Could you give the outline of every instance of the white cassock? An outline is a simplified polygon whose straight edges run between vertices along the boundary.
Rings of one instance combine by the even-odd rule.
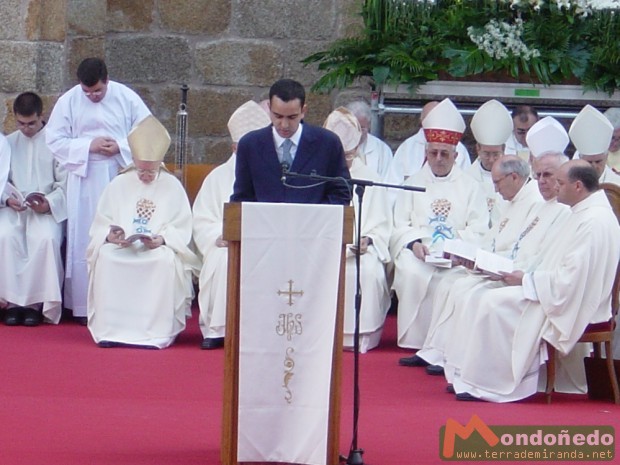
[[[7,182],[10,168],[11,150],[8,141],[4,135],[0,134],[0,196],[4,201],[4,197],[3,195],[6,183]]]
[[[533,260],[532,254],[540,252],[540,245],[550,227],[558,218],[569,213],[569,208],[554,201],[545,202],[539,192],[537,184],[530,180],[506,206],[503,217],[487,235],[492,239],[484,241],[489,250],[512,259],[517,265],[517,269],[527,268],[526,259]],[[444,366],[444,355],[446,343],[451,339],[456,313],[468,311],[475,311],[475,307],[468,300],[472,293],[504,285],[499,281],[492,281],[462,269],[459,273],[449,275],[439,283],[433,300],[431,324],[422,349],[416,354],[433,365]]]
[[[397,185],[401,185],[410,177],[422,169],[425,163],[425,149],[427,141],[423,129],[420,129],[416,134],[408,138],[399,146],[391,162],[384,180],[385,183]],[[457,152],[456,165],[464,170],[471,165],[470,156],[465,146],[459,142],[456,148]],[[388,198],[392,207],[396,200],[397,194],[397,190],[391,190],[394,192],[388,192]]]
[[[9,207],[0,207],[0,254],[3,258],[5,270],[0,277],[0,297],[17,306],[31,306],[42,303],[43,314],[47,321],[57,324],[60,320],[62,307],[62,295],[63,265],[60,250],[64,232],[64,222],[66,218],[66,197],[65,192],[67,175],[65,170],[55,161],[45,142],[45,127],[31,138],[24,136],[20,131],[16,131],[7,137],[12,152],[10,180],[16,188],[26,195],[32,192],[43,192],[50,207],[50,214],[39,214],[28,208],[24,211],[18,212]]]
[[[370,168],[382,179],[386,176],[390,164],[393,158],[393,154],[391,148],[383,141],[377,137],[369,133],[365,142],[359,147],[358,151],[359,157],[364,164]]]
[[[163,348],[169,346],[185,327],[186,318],[189,314],[193,292],[191,274],[193,270],[198,268],[198,259],[189,248],[192,230],[191,210],[185,190],[174,176],[162,170],[155,181],[146,185],[139,180],[134,169],[130,169],[114,179],[103,192],[90,232],[91,240],[88,249],[88,260],[90,276],[88,298],[88,326],[95,342],[108,341]],[[105,241],[111,225],[117,225],[123,228],[127,236],[136,233],[147,232],[163,236],[166,244],[149,251],[138,240],[125,249]]]
[[[360,315],[360,352],[365,353],[379,344],[385,318],[391,304],[390,293],[387,282],[385,265],[391,260],[388,248],[392,221],[388,205],[385,187],[366,187],[362,203],[362,214],[361,237],[370,237],[373,243],[368,247],[367,252],[360,256],[360,285],[362,296]],[[356,274],[355,255],[351,248],[347,247],[346,260],[344,334],[344,346],[351,349],[354,345]],[[380,182],[376,173],[356,158],[350,169],[351,178]],[[355,224],[357,229],[357,217],[359,209],[357,192],[354,194],[353,203],[356,214]]]
[[[131,155],[126,136],[134,126],[151,113],[136,93],[122,84],[109,80],[105,97],[98,103],[90,102],[78,84],[60,97],[54,107],[47,125],[46,137],[47,143],[55,157],[68,172],[67,191],[67,255],[65,289],[65,306],[73,310],[73,316],[86,316],[88,278],[86,262],[86,250],[89,239],[89,229],[93,220],[99,198],[103,190],[122,168],[131,163]],[[113,137],[120,147],[120,154],[112,157],[91,153],[89,149],[93,138],[104,136]]]
[[[202,266],[200,271],[198,301],[200,309],[199,323],[203,338],[225,337],[227,277],[227,264],[228,256],[226,247],[218,247],[215,240],[222,235],[223,225],[223,214],[224,204],[228,202],[233,191],[235,172],[236,154],[233,154],[227,162],[215,168],[205,179],[196,197],[193,207],[193,239],[202,258]]]
[[[459,327],[446,347],[446,378],[451,379],[456,392],[467,392],[474,396],[488,401],[501,402],[515,401],[530,396],[537,391],[540,366],[546,358],[545,341],[549,341],[563,356],[570,353],[587,325],[608,320],[611,312],[611,289],[620,256],[620,227],[603,191],[598,191],[572,207],[572,213],[562,225],[560,232],[553,239],[535,271],[524,276],[523,286],[509,286],[488,290],[475,312],[461,312],[455,327]]]
[[[530,152],[528,147],[520,143],[516,138],[513,131],[505,143],[504,155],[515,155],[527,161],[528,161]]]
[[[420,260],[406,246],[411,242],[419,239],[430,249],[431,253],[442,253],[444,240],[461,237],[466,240],[477,243],[488,229],[488,218],[484,194],[476,181],[455,166],[447,177],[435,177],[429,166],[425,165],[420,171],[407,180],[406,185],[426,187],[426,192],[417,192],[401,191],[396,202],[394,212],[394,229],[390,242],[390,250],[394,260],[395,270],[393,287],[398,297],[398,346],[409,348],[421,348],[430,325],[432,298],[437,284],[444,275],[455,272],[455,269],[441,269]]]
[[[485,195],[487,205],[487,209],[489,213],[489,227],[492,228],[502,215],[504,207],[506,209],[506,201],[502,198],[500,194],[495,191],[495,187],[492,180],[491,172],[484,169],[478,158],[464,171],[478,181]]]

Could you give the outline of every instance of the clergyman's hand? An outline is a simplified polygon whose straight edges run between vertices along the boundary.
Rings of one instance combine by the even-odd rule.
[[[145,247],[149,249],[154,249],[163,245],[165,242],[163,237],[159,235],[155,235],[149,238],[142,238],[141,240]]]
[[[426,256],[431,254],[428,248],[428,247],[419,242],[417,242],[413,244],[412,249],[413,252],[416,257],[421,260],[424,261]]]
[[[221,248],[228,247],[228,241],[222,239],[222,235],[218,236],[215,242],[216,246]]]
[[[117,143],[113,138],[107,137],[97,137],[91,141],[90,152],[99,154],[107,156],[114,156],[120,153],[120,149]]]
[[[523,280],[524,272],[520,270],[517,270],[509,273],[505,272],[500,272],[502,279],[507,285],[512,286],[517,286],[522,285]]]
[[[28,201],[28,206],[34,211],[39,214],[45,214],[50,212],[50,206],[47,200],[44,196],[37,196]]]
[[[125,233],[123,229],[119,226],[111,225],[110,230],[106,238],[106,241],[123,247],[128,247],[129,243],[123,239],[125,239]]]
[[[15,211],[20,212],[26,210],[27,207],[24,205],[18,200],[12,197],[9,197],[6,202],[7,206],[14,210]]]

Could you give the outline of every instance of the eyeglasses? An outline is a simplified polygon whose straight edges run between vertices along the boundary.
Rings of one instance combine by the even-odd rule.
[[[136,169],[136,170],[139,175],[146,174],[156,175],[159,173],[160,169],[161,168],[156,168],[158,169]]]
[[[96,97],[100,96],[103,94],[103,90],[99,90],[95,91],[89,91],[91,92],[84,91],[84,95],[88,97],[92,97],[90,96]]]

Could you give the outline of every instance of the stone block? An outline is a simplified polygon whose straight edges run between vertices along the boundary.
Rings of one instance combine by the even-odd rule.
[[[285,64],[285,76],[299,81],[305,86],[310,86],[317,82],[319,78],[323,75],[323,72],[318,70],[317,64],[311,64],[305,67],[301,60],[315,53],[325,49],[330,45],[326,42],[308,41],[291,41],[287,50],[287,54],[283,56]]]
[[[123,0],[107,0],[107,31],[124,32],[133,32],[148,31],[153,23],[154,0],[129,1]]]
[[[191,66],[190,44],[185,38],[166,36],[135,36],[114,38],[108,41],[106,48],[106,59],[109,69],[114,69],[116,78],[124,82],[146,82],[150,83],[173,82],[184,82],[189,79]]]
[[[26,36],[29,40],[37,40],[57,42],[63,42],[66,36],[66,26],[67,0],[47,0],[43,2],[39,0],[31,0],[28,4],[27,9],[27,13],[25,18]]]
[[[194,140],[193,151],[192,157],[189,163],[214,164],[221,164],[228,160],[231,155],[231,143],[230,139],[225,138],[205,137]]]
[[[63,43],[43,42],[36,43],[37,49],[37,72],[36,76],[37,86],[37,90],[44,93],[62,92],[64,84],[64,68],[61,63],[64,63],[64,53],[65,49]]]
[[[231,14],[231,0],[186,0],[182,2],[163,1],[159,3],[159,17],[163,28],[168,32],[215,35],[224,32],[229,26]]]
[[[189,131],[191,136],[201,136],[201,135],[226,137],[229,135],[227,125],[229,119],[233,112],[240,106],[247,101],[253,99],[253,95],[249,89],[199,89],[190,93],[188,97],[188,107]]]
[[[105,58],[105,39],[102,37],[97,37],[93,38],[75,38],[70,41],[68,45],[69,49],[66,57],[67,61],[65,80],[65,86],[77,84],[78,80],[76,74],[78,66],[84,58],[95,57]]]
[[[337,6],[339,22],[337,32],[338,37],[353,37],[359,35],[363,28],[363,20],[361,14],[363,4],[358,0],[340,0]]]
[[[306,103],[308,107],[304,120],[309,123],[318,126],[322,126],[326,118],[333,109],[333,104],[331,96],[327,94],[318,94],[306,91]]]
[[[23,19],[21,0],[2,0],[0,3],[0,40],[23,40],[24,38],[25,25],[27,24],[27,20]]]
[[[241,37],[254,38],[321,40],[329,40],[335,38],[336,18],[335,0],[238,0],[233,16],[233,31]]]
[[[10,93],[21,92],[27,90],[36,89],[37,73],[37,47],[35,43],[6,41],[8,42],[0,42],[0,54],[3,58],[0,62],[0,92],[6,92]]]
[[[276,80],[281,77],[283,72],[282,51],[279,47],[270,43],[232,40],[216,41],[196,44],[195,57],[196,67],[205,83],[218,85],[255,86],[269,86]]]
[[[99,0],[68,0],[67,9],[68,31],[74,35],[80,35],[92,37],[105,35],[106,29],[107,2]]]

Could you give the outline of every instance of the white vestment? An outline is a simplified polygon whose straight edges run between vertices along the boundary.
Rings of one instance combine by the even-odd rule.
[[[3,195],[6,183],[7,182],[10,168],[11,150],[8,142],[4,135],[0,134],[0,197],[3,197]]]
[[[612,284],[620,255],[620,227],[603,191],[598,191],[572,207],[572,213],[548,247],[535,271],[525,275],[522,286],[509,286],[488,290],[475,312],[461,312],[455,327],[460,328],[453,335],[446,348],[446,376],[451,377],[456,392],[467,392],[478,398],[498,402],[519,400],[535,393],[538,386],[539,368],[546,358],[545,341],[549,341],[563,356],[570,353],[587,325],[608,320],[610,316]]]
[[[504,201],[500,194],[495,191],[495,187],[492,180],[491,172],[484,169],[478,159],[476,159],[471,166],[464,171],[478,181],[485,195],[487,204],[487,209],[489,213],[489,227],[492,228],[502,215],[502,211],[506,206],[506,201]]]
[[[2,256],[5,270],[0,277],[0,297],[17,306],[32,306],[42,303],[43,314],[46,320],[56,324],[61,319],[62,299],[61,293],[63,276],[63,267],[60,249],[63,237],[66,214],[66,172],[54,159],[45,142],[45,127],[30,139],[17,130],[7,137],[12,152],[10,182],[25,195],[34,192],[44,193],[51,210],[46,214],[39,214],[28,208],[20,213],[7,206],[0,207],[0,256]]]
[[[362,296],[360,315],[360,352],[364,353],[378,345],[386,315],[391,304],[390,293],[387,282],[385,266],[390,260],[388,248],[392,222],[385,187],[367,187],[363,196],[362,213],[361,237],[370,237],[372,241],[366,252],[360,256],[360,285]],[[351,348],[354,344],[356,275],[355,253],[347,246],[346,262],[344,332],[344,347]],[[351,177],[370,181],[379,182],[378,175],[356,157],[350,169]],[[356,192],[352,201],[356,214],[355,224],[357,229],[358,197]]]
[[[365,142],[359,147],[358,151],[359,157],[364,164],[370,168],[382,179],[386,176],[390,164],[393,158],[393,154],[391,149],[384,141],[369,133]]]
[[[126,136],[134,126],[150,114],[148,108],[135,92],[122,84],[109,80],[106,94],[100,102],[92,103],[78,84],[60,97],[54,107],[47,126],[46,137],[47,143],[56,158],[68,171],[67,192],[67,251],[65,289],[65,306],[72,309],[74,316],[86,316],[88,278],[85,254],[89,239],[89,229],[93,220],[99,198],[103,190],[122,168],[131,163],[131,155]],[[111,157],[89,152],[92,139],[103,136],[114,138],[120,148],[120,154]]]
[[[174,176],[162,170],[155,181],[146,185],[139,180],[133,168],[113,180],[103,192],[90,232],[91,240],[87,253],[89,267],[88,326],[95,342],[107,341],[163,348],[169,346],[184,328],[193,295],[191,271],[198,268],[198,258],[189,250],[192,230],[191,210],[185,190]],[[125,248],[105,241],[112,224],[122,227],[127,236],[136,233],[150,233],[163,236],[165,244],[149,251],[139,240]]]
[[[215,240],[222,236],[223,224],[223,214],[224,204],[228,202],[233,191],[236,157],[234,153],[227,162],[215,168],[205,179],[196,197],[193,207],[193,239],[202,258],[202,267],[200,272],[198,300],[200,311],[199,323],[203,338],[225,337],[227,278],[227,264],[228,256],[226,247],[218,247]]]
[[[479,242],[482,236],[488,229],[488,218],[484,194],[476,181],[455,166],[447,177],[435,177],[429,166],[425,165],[423,169],[407,180],[406,185],[422,186],[426,188],[426,192],[415,192],[403,191],[399,192],[394,211],[394,229],[390,242],[390,250],[394,260],[395,272],[393,287],[399,299],[398,318],[398,345],[402,347],[421,348],[430,324],[432,298],[435,286],[443,275],[454,272],[454,269],[440,269],[417,258],[407,246],[411,241],[420,240],[433,253],[442,254],[444,240],[461,237],[471,242]]]
[[[527,190],[522,189],[512,201],[508,202],[503,217],[490,233],[496,239],[490,243],[495,252],[510,258],[515,262],[517,269],[531,269],[532,263],[541,254],[541,244],[550,230],[550,227],[565,218],[569,213],[569,208],[554,201],[544,202],[538,191],[538,185],[531,181],[526,184]],[[423,348],[416,354],[431,364],[443,366],[445,349],[454,329],[455,316],[461,312],[474,312],[478,304],[469,300],[474,295],[484,298],[484,290],[502,286],[502,281],[492,281],[467,271],[454,275],[454,279],[444,279],[439,283],[433,302],[433,317]],[[537,196],[532,195],[532,189],[536,189]]]
[[[530,152],[528,147],[520,143],[516,138],[512,131],[508,139],[505,143],[504,154],[507,155],[514,155],[518,156],[526,161],[529,161]]]
[[[599,177],[599,182],[600,184],[605,183],[611,183],[620,186],[620,175],[619,175],[612,170],[609,166],[606,166],[604,171],[600,178]]]
[[[410,177],[419,171],[425,164],[425,157],[426,137],[422,128],[417,133],[405,140],[398,148],[391,162],[384,180],[385,183],[397,185],[401,185]],[[456,147],[457,153],[455,164],[462,169],[466,169],[471,163],[469,154],[465,146],[459,142]],[[392,207],[396,200],[397,194],[397,190],[391,190],[395,192],[388,192],[388,198]]]

